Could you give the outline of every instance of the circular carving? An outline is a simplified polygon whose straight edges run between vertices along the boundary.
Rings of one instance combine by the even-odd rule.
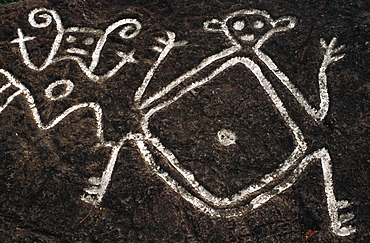
[[[49,99],[55,101],[53,100],[58,100],[66,97],[73,91],[74,85],[70,80],[58,80],[58,81],[51,83],[45,90],[45,96]],[[57,86],[61,86],[59,85],[64,85],[64,92],[56,96],[53,95],[53,91]]]

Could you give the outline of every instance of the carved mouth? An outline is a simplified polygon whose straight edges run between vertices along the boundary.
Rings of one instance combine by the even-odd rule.
[[[68,53],[74,54],[85,55],[85,56],[89,54],[89,52],[83,49],[77,48],[70,48],[66,50]]]
[[[253,34],[247,34],[243,36],[241,36],[241,40],[246,41],[253,41],[255,39],[255,35]]]

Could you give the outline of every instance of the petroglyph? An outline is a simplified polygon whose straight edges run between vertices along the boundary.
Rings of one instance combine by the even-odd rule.
[[[120,29],[119,36],[123,39],[131,39],[135,37],[140,33],[141,27],[140,22],[135,19],[123,19],[116,22],[107,27],[105,31],[98,29],[83,27],[70,27],[65,30],[60,17],[56,11],[43,8],[35,9],[29,14],[28,20],[31,26],[35,28],[44,28],[49,27],[54,19],[56,26],[57,33],[48,56],[42,65],[38,67],[31,61],[26,44],[29,41],[37,41],[36,37],[25,36],[21,28],[17,29],[18,37],[11,42],[18,44],[23,61],[28,68],[37,71],[42,71],[50,65],[63,60],[71,60],[76,61],[80,68],[90,80],[100,83],[111,77],[127,63],[136,63],[135,59],[133,58],[134,50],[128,53],[125,53],[117,51],[116,53],[121,59],[112,69],[101,75],[94,74],[94,72],[99,63],[102,50],[106,42],[109,35],[113,32]],[[90,53],[84,49],[75,47],[69,48],[65,51],[70,55],[58,55],[60,47],[64,39],[69,43],[74,43],[77,39],[75,35],[82,33],[95,35],[97,39],[95,47],[92,53]],[[93,37],[88,37],[82,42],[87,46],[94,44],[95,40]],[[88,55],[91,59],[90,65],[86,62],[86,58],[82,58]],[[36,21],[36,17],[43,19],[43,22],[39,23]]]
[[[267,42],[277,34],[290,30],[298,24],[296,18],[289,16],[274,19],[264,10],[249,9],[235,12],[228,15],[223,19],[215,19],[204,22],[204,31],[223,34],[230,46],[216,54],[207,57],[196,66],[175,79],[156,93],[147,98],[143,98],[149,84],[163,62],[174,48],[180,48],[188,43],[184,40],[177,41],[175,32],[166,31],[166,38],[157,38],[158,45],[151,48],[159,54],[134,95],[134,107],[140,111],[142,116],[140,124],[142,133],[128,133],[118,141],[105,141],[102,120],[103,110],[99,104],[94,102],[77,104],[69,108],[46,125],[41,119],[31,91],[14,76],[1,68],[0,72],[8,82],[0,88],[0,94],[11,87],[15,87],[17,91],[8,97],[0,109],[1,113],[18,96],[23,95],[39,129],[47,130],[53,127],[76,110],[83,109],[93,110],[96,121],[96,133],[101,145],[111,149],[110,156],[106,168],[101,177],[91,177],[88,182],[90,186],[86,188],[81,200],[94,205],[99,205],[102,201],[109,185],[118,155],[127,140],[133,141],[148,167],[170,187],[195,207],[211,216],[220,217],[236,217],[262,206],[272,198],[291,187],[310,163],[320,161],[323,174],[327,205],[333,233],[340,236],[348,236],[357,230],[353,227],[344,225],[354,217],[353,213],[341,214],[338,212],[351,204],[344,200],[338,201],[335,196],[332,175],[331,159],[328,150],[324,147],[308,154],[307,144],[301,129],[289,114],[283,101],[262,71],[261,67],[250,58],[237,55],[243,49],[248,49],[254,53],[289,91],[312,119],[321,122],[326,116],[329,110],[330,97],[328,92],[326,71],[329,66],[345,56],[340,53],[345,46],[336,47],[337,39],[333,38],[329,43],[322,39],[319,43],[324,50],[324,55],[318,74],[318,82],[320,102],[317,109],[313,108],[300,91],[261,48]],[[276,109],[285,126],[290,130],[295,147],[289,156],[273,171],[265,175],[256,183],[250,185],[236,193],[227,197],[221,197],[214,194],[200,183],[194,173],[184,167],[172,151],[164,146],[159,138],[152,134],[149,128],[152,117],[160,111],[165,112],[167,108],[181,99],[188,93],[210,82],[238,64],[252,73],[272,104]],[[54,21],[56,25],[57,33],[49,54],[41,66],[37,66],[31,61],[27,48],[27,42],[36,41],[36,37],[26,35],[20,27],[17,31],[18,37],[11,42],[18,45],[22,59],[27,68],[40,72],[57,62],[64,60],[75,61],[88,79],[100,83],[112,77],[127,63],[135,63],[134,50],[128,53],[116,52],[121,59],[113,69],[102,75],[98,75],[94,72],[99,63],[101,53],[108,36],[114,31],[120,29],[119,36],[124,39],[131,39],[139,35],[142,25],[137,19],[122,19],[112,24],[104,30],[81,27],[64,28],[60,16],[53,10],[41,8],[32,10],[28,18],[29,24],[35,28],[46,28]],[[52,101],[67,97],[73,91],[74,85],[71,80],[56,80],[45,89],[45,97]],[[219,130],[214,137],[222,146],[231,147],[238,144],[239,136],[232,128]],[[188,84],[165,101],[159,102],[163,97],[219,60],[226,60],[208,73],[206,77]],[[62,42],[75,43],[79,33],[88,33],[92,36],[83,39],[82,43],[87,46],[95,45],[93,53],[78,46],[66,49],[67,55],[58,54]],[[152,148],[162,155],[192,190],[187,190],[182,181],[178,181],[156,162]],[[52,91],[58,86],[64,86],[64,92],[56,95]],[[82,56],[90,56],[91,64],[87,63]],[[38,23],[35,16],[44,21]]]

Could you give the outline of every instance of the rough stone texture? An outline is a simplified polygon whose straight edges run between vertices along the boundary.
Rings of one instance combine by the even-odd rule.
[[[266,74],[286,103],[286,108],[305,134],[310,153],[325,146],[332,157],[334,187],[337,200],[348,200],[353,203],[348,210],[354,212],[355,218],[349,223],[357,228],[357,232],[347,237],[338,237],[331,233],[320,163],[310,164],[297,183],[259,208],[240,217],[228,218],[214,218],[196,209],[168,186],[145,164],[134,144],[129,142],[120,150],[116,166],[106,194],[101,205],[96,208],[80,200],[89,177],[101,175],[110,155],[106,148],[97,146],[95,122],[92,112],[78,111],[50,130],[38,129],[23,98],[17,97],[0,115],[0,242],[370,242],[370,159],[369,155],[370,89],[368,64],[370,56],[370,5],[367,0],[303,1],[286,0],[272,1],[197,1],[157,0],[153,1],[31,0],[0,7],[0,67],[10,72],[31,90],[43,120],[50,121],[67,108],[82,102],[98,102],[103,109],[104,137],[116,141],[129,132],[139,132],[139,113],[133,107],[134,93],[159,54],[150,49],[156,44],[155,37],[163,36],[166,29],[175,32],[178,40],[188,40],[188,45],[173,50],[155,75],[144,97],[148,97],[207,57],[227,47],[229,42],[220,33],[204,33],[203,22],[215,18],[221,18],[237,10],[252,8],[266,10],[275,18],[289,15],[297,17],[298,23],[294,29],[274,37],[264,46],[264,50],[301,91],[311,104],[319,104],[317,75],[323,54],[319,44],[320,38],[327,40],[337,36],[339,44],[345,44],[346,57],[328,68],[330,103],[328,115],[323,122],[315,122],[294,99],[272,74]],[[264,93],[252,77],[248,83],[244,82],[249,73],[236,65],[209,83],[195,90],[154,116],[150,124],[150,129],[208,189],[218,195],[226,196],[236,192],[276,167],[277,161],[287,157],[291,151],[293,142],[288,130],[271,110]],[[89,81],[74,61],[65,61],[53,64],[41,72],[31,71],[21,60],[18,45],[9,43],[16,38],[18,28],[38,39],[29,43],[32,60],[40,65],[47,55],[55,34],[55,29],[35,29],[30,27],[26,16],[37,6],[58,11],[65,26],[85,26],[104,29],[112,23],[123,18],[137,18],[143,25],[141,33],[127,44],[112,36],[107,45],[108,49],[97,72],[103,73],[118,61],[112,50],[136,50],[134,57],[140,62],[126,65],[114,76],[100,85]],[[46,99],[43,92],[49,84],[60,79],[72,79],[76,87],[69,97],[55,102]],[[245,130],[238,148],[220,147],[214,137],[207,137],[223,128],[230,129],[234,126]],[[206,70],[192,79],[205,77]],[[1,86],[5,84],[5,79],[0,77]],[[1,105],[7,99],[0,96]],[[240,156],[251,156],[239,161]]]

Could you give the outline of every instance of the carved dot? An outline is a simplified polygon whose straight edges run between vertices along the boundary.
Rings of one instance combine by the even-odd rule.
[[[55,101],[53,100],[58,100],[66,97],[73,91],[74,85],[70,80],[59,80],[55,82],[50,84],[45,90],[45,96],[49,99]],[[64,88],[63,92],[55,96],[53,93],[53,90],[60,85],[63,85],[64,87]]]
[[[71,36],[68,36],[66,40],[67,40],[68,43],[72,43],[76,41],[76,37],[69,35]]]
[[[234,29],[239,31],[244,29],[245,25],[245,22],[242,20],[238,21],[236,21],[233,25],[233,27]]]
[[[236,143],[236,139],[237,139],[236,135],[233,131],[225,129],[221,129],[223,130],[218,131],[217,136],[218,140],[222,145],[227,146],[231,145]]]
[[[82,42],[86,45],[92,45],[94,42],[94,38],[93,37],[89,37],[87,38]]]
[[[254,23],[254,28],[259,29],[263,28],[264,27],[264,23],[262,21],[258,20]]]

